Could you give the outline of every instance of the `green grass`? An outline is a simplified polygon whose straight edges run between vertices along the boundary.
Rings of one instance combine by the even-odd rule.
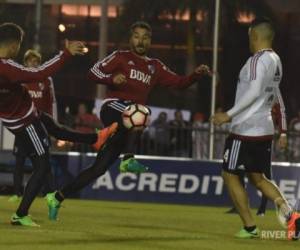
[[[6,202],[9,197],[0,197],[0,250],[25,250],[54,249],[63,250],[67,249],[78,250],[102,249],[107,250],[137,250],[176,249],[181,250],[204,249],[236,250],[285,249],[299,249],[300,242],[291,242],[281,239],[266,239],[242,240],[236,239],[232,236],[240,229],[241,225],[238,215],[223,214],[226,208],[196,206],[165,205],[153,204],[72,200],[67,200],[61,210],[59,222],[48,221],[45,201],[41,198],[35,201],[31,210],[32,217],[42,226],[38,228],[28,228],[9,225],[9,219],[17,205]],[[282,230],[277,223],[274,211],[269,211],[265,217],[256,218],[258,226],[263,230]]]

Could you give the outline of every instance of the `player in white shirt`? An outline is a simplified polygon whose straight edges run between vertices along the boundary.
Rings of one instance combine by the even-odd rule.
[[[244,238],[250,238],[259,237],[259,232],[250,211],[247,194],[239,179],[239,174],[245,171],[249,179],[255,186],[259,190],[267,197],[275,203],[278,209],[278,215],[280,219],[288,228],[289,234],[289,238],[297,238],[300,230],[300,215],[294,212],[276,185],[266,178],[263,173],[271,164],[271,148],[274,132],[274,126],[271,114],[271,109],[276,101],[280,104],[283,132],[280,136],[279,143],[284,148],[287,144],[286,134],[284,132],[286,128],[286,123],[284,113],[284,104],[280,93],[279,86],[282,76],[282,65],[279,57],[272,49],[272,44],[274,36],[274,28],[268,20],[263,19],[254,21],[249,29],[249,37],[250,49],[253,54],[240,71],[236,94],[235,104],[231,109],[226,112],[217,113],[211,118],[215,125],[219,125],[231,121],[230,128],[230,135],[226,140],[224,154],[222,175],[226,186],[245,227],[237,233],[235,237]]]

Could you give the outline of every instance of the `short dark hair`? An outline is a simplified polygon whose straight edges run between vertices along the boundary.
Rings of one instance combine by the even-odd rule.
[[[4,23],[0,25],[0,44],[11,42],[21,42],[23,38],[24,32],[22,28],[18,25],[13,23]]]
[[[270,18],[262,16],[259,17],[257,17],[251,22],[250,27],[253,28],[259,25],[264,23],[265,24],[271,25],[270,26],[274,31],[274,26]]]
[[[253,20],[250,26],[251,29],[256,29],[261,31],[261,34],[264,39],[273,40],[275,34],[275,30],[274,26],[272,22],[269,18],[265,17],[257,17],[257,18]]]
[[[150,25],[146,22],[142,21],[138,21],[134,23],[130,26],[130,35],[132,35],[135,29],[138,28],[142,28],[147,30],[150,34],[151,36],[152,34],[152,29]]]

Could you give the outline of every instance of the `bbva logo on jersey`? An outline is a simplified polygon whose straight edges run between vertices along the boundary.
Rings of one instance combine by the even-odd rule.
[[[35,99],[42,98],[43,98],[43,92],[41,91],[28,90],[29,95],[30,93],[31,98]]]
[[[151,75],[146,74],[143,72],[139,71],[135,69],[131,69],[130,74],[130,79],[135,79],[139,81],[143,81],[142,82],[148,85],[150,85],[151,77]]]

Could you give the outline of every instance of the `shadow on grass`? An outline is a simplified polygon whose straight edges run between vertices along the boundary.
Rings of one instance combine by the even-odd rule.
[[[204,240],[207,238],[199,237],[133,237],[129,238],[121,237],[114,237],[112,238],[102,239],[98,238],[92,239],[80,239],[76,238],[72,239],[61,239],[49,241],[45,241],[11,242],[13,241],[5,242],[1,241],[1,246],[11,246],[9,247],[21,245],[23,246],[30,245],[30,246],[35,245],[67,245],[86,244],[90,244],[113,243],[124,243],[129,242],[127,243],[142,242],[149,242],[147,241],[156,242],[164,242],[185,241],[197,240],[198,241]],[[23,248],[26,249],[28,248]]]
[[[178,228],[163,226],[145,225],[128,224],[125,224],[121,225],[116,225],[116,226],[124,228],[135,229],[158,230],[163,230],[176,232],[185,233],[196,233],[196,231],[194,230],[189,230],[185,228]]]

